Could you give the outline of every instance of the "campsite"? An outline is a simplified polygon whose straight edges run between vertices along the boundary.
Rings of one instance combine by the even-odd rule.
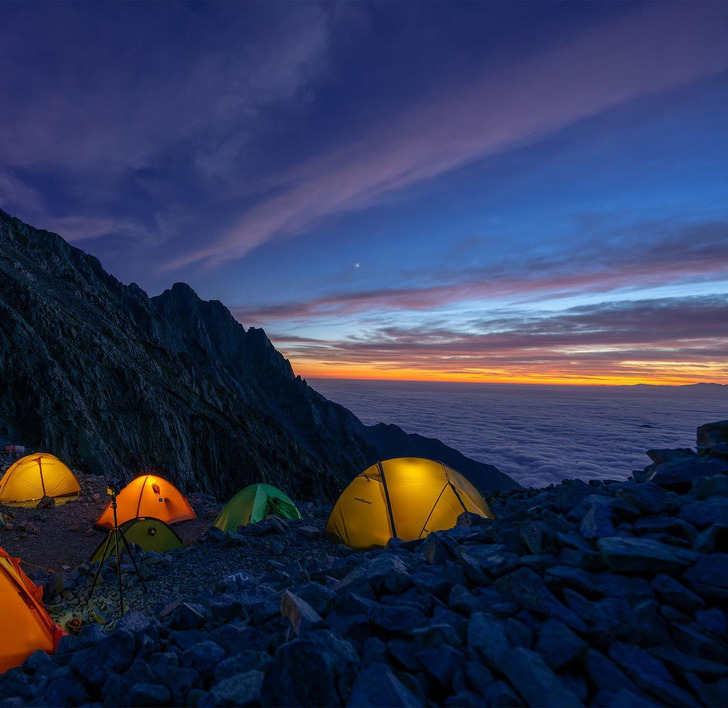
[[[175,547],[161,552],[134,547],[140,574],[123,554],[119,569],[126,606],[120,612],[114,556],[100,566],[87,561],[107,530],[95,525],[109,504],[107,491],[122,493],[108,477],[76,473],[81,492],[63,505],[1,507],[10,521],[0,533],[0,541],[25,559],[30,579],[12,558],[0,559],[26,586],[26,609],[37,602],[35,622],[24,636],[38,648],[21,667],[0,673],[0,691],[7,705],[205,705],[633,705],[647,703],[720,705],[728,687],[726,527],[728,421],[702,427],[698,434],[700,455],[684,450],[650,451],[654,463],[627,482],[565,482],[549,489],[511,490],[484,495],[481,511],[462,511],[443,528],[410,540],[387,538],[370,550],[352,548],[325,531],[352,516],[344,510],[289,500],[281,506],[282,491],[259,484],[233,500],[244,521],[233,532],[218,528],[225,505],[204,494],[186,497],[197,518],[171,524]],[[394,502],[383,513],[388,526],[410,517],[397,514],[397,475],[420,491],[428,479],[447,480],[424,519],[435,517],[445,491],[479,498],[466,479],[436,462],[410,459],[380,461],[351,481],[357,497],[363,484],[382,498],[385,482]],[[252,517],[256,501],[272,511],[256,522]],[[98,591],[90,594],[95,568],[101,570]],[[148,485],[159,505],[162,487]],[[139,483],[131,487],[140,509]],[[53,619],[67,630],[61,638]],[[348,501],[345,489],[337,503]]]

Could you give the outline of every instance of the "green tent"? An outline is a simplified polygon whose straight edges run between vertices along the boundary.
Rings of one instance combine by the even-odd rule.
[[[133,518],[119,526],[129,544],[138,544],[145,551],[153,551],[159,553],[176,548],[181,548],[183,544],[182,540],[177,533],[164,522],[158,519],[150,517]],[[91,562],[101,561],[106,539],[104,539],[91,557]],[[115,545],[113,537],[109,543],[104,556],[104,560],[115,553]],[[123,541],[119,538],[120,554],[124,554]]]
[[[233,497],[222,510],[216,520],[214,525],[224,531],[236,531],[239,526],[258,522],[271,515],[289,519],[300,519],[301,515],[295,505],[282,491],[271,485],[261,483],[248,486]]]

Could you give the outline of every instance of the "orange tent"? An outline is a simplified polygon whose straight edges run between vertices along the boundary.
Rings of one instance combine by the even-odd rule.
[[[66,465],[53,455],[46,453],[35,453],[24,457],[15,462],[5,473],[0,481],[0,504],[33,506],[44,496],[58,498],[76,496],[80,493],[80,485],[71,471]]]
[[[128,484],[117,496],[117,521],[119,525],[129,520],[139,517],[152,517],[169,524],[197,518],[195,512],[181,493],[173,484],[158,476],[149,474],[138,477]],[[110,503],[96,522],[97,527],[113,528],[113,514]]]
[[[0,548],[0,605],[2,609],[0,615],[0,673],[24,663],[25,659],[38,649],[51,653],[55,652],[63,632],[53,621],[42,604],[42,588],[36,586],[27,576],[20,567],[19,560],[10,556],[4,549]]]

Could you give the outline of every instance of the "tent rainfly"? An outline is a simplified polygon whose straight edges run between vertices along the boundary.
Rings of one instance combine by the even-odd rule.
[[[42,588],[36,586],[27,576],[20,567],[18,559],[10,556],[4,549],[0,548],[0,620],[0,673],[23,663],[27,657],[39,649],[51,653],[55,652],[63,631],[56,625],[48,614],[42,602]]]
[[[385,545],[393,536],[407,541],[422,538],[432,532],[455,526],[459,515],[465,510],[492,519],[492,514],[479,492],[464,476],[440,462],[419,458],[395,458],[374,464],[354,478],[338,499],[329,517],[326,528],[326,536],[358,549],[366,549]]]
[[[172,524],[197,518],[194,511],[180,491],[170,482],[158,476],[149,474],[140,476],[131,481],[117,496],[117,520],[119,525],[134,518],[143,517],[150,517],[158,519],[167,524]],[[96,522],[96,526],[104,528],[113,528],[113,513],[110,503]]]
[[[79,495],[80,485],[70,469],[56,457],[47,453],[34,453],[18,460],[7,470],[0,481],[0,504],[22,506],[35,506],[44,496],[56,498],[57,503]]]
[[[271,485],[261,483],[248,486],[232,497],[217,517],[214,525],[224,531],[236,531],[239,526],[258,522],[270,515],[288,519],[301,519],[300,513],[292,501],[282,491]]]
[[[179,535],[169,526],[164,522],[158,519],[145,517],[132,519],[120,525],[122,531],[128,543],[138,544],[145,552],[152,551],[159,553],[176,548],[182,548],[183,542]],[[100,560],[105,559],[116,553],[115,543],[106,544],[105,538],[97,548],[91,558],[92,563]],[[119,554],[123,554],[125,548],[120,540]],[[104,546],[107,550],[104,555]]]

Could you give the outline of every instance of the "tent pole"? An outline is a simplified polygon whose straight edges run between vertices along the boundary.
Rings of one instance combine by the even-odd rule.
[[[459,494],[455,486],[450,480],[448,475],[442,462],[440,462],[445,478],[447,482],[453,490],[456,496],[464,511],[468,511]]]
[[[418,538],[422,538],[422,535],[426,529],[428,523],[432,515],[444,492],[448,485],[447,482],[443,487],[429,514],[422,528]]]
[[[39,470],[42,488],[43,494],[43,496],[46,496],[46,492],[45,487],[42,466],[42,458],[39,454],[38,460]]]
[[[395,537],[397,536],[389,494],[383,467],[380,461],[377,461],[377,465],[379,469],[384,489],[385,495],[390,521],[392,532],[392,536]]]

